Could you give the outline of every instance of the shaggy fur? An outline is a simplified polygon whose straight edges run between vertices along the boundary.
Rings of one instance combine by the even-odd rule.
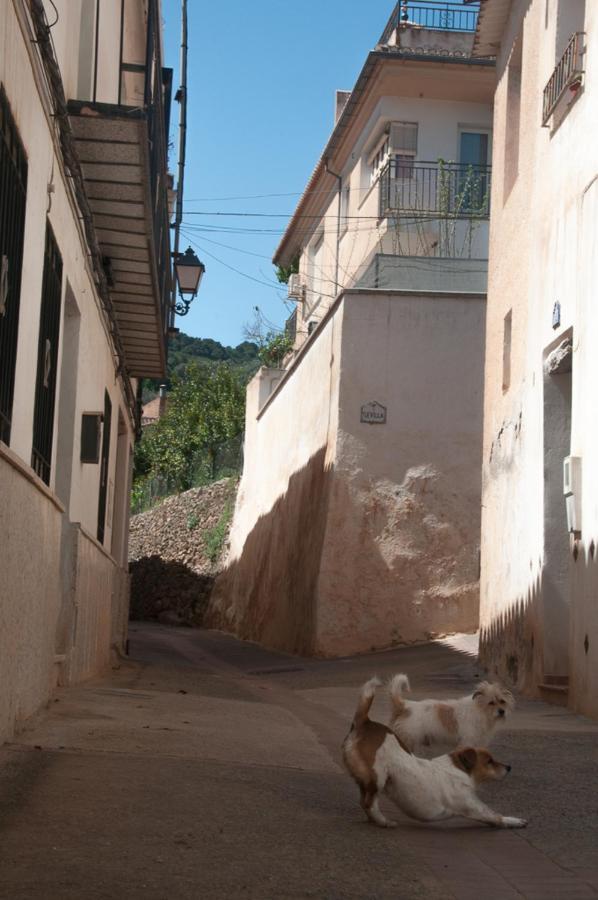
[[[390,727],[409,749],[413,750],[440,745],[456,747],[466,745],[488,745],[497,725],[505,720],[514,707],[514,698],[510,691],[498,684],[483,682],[478,685],[473,695],[456,699],[443,701],[430,699],[419,701],[405,700],[403,692],[410,689],[406,674],[398,674],[391,679],[388,686],[391,703]]]
[[[374,678],[363,686],[351,728],[343,744],[343,757],[346,768],[359,786],[362,807],[370,821],[382,827],[391,827],[397,824],[385,817],[379,807],[379,794],[384,791],[405,814],[420,821],[437,821],[459,815],[492,826],[511,828],[524,827],[527,823],[524,819],[500,815],[482,803],[475,793],[476,786],[483,781],[503,779],[511,767],[493,759],[486,749],[466,747],[432,760],[417,758],[405,748],[397,737],[387,726],[369,719],[369,712],[379,680]]]

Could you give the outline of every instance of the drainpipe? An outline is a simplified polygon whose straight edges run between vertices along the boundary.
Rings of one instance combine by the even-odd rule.
[[[176,203],[174,230],[174,239],[173,258],[176,262],[179,251],[180,239],[180,229],[183,217],[183,197],[186,154],[187,108],[187,0],[182,0],[181,7],[181,48],[180,71],[180,86],[174,98],[180,102],[179,131],[179,152]],[[173,275],[171,320],[171,325],[174,325],[175,317],[174,309],[176,302],[176,276]]]
[[[339,291],[339,257],[340,239],[341,217],[342,185],[342,176],[332,171],[329,167],[328,162],[328,158],[324,159],[325,167],[325,171],[337,179],[338,187],[337,227],[336,246],[335,277],[335,294],[337,295]]]

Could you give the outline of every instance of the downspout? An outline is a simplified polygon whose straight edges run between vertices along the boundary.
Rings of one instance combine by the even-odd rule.
[[[340,240],[341,218],[342,184],[342,176],[332,171],[329,166],[327,157],[324,161],[326,173],[331,175],[337,179],[338,187],[337,225],[336,248],[335,273],[335,295],[338,295],[339,289],[339,260]]]
[[[183,216],[183,197],[186,154],[187,114],[187,61],[188,47],[187,0],[182,0],[181,9],[181,46],[180,69],[180,86],[174,98],[180,102],[179,133],[179,152],[176,203],[174,230],[174,238],[173,259],[176,263],[179,254],[180,238],[180,232]],[[177,289],[176,276],[173,276],[171,319],[171,326],[175,325],[175,317],[176,293]]]

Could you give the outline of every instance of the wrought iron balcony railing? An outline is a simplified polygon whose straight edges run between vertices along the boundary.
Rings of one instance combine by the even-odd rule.
[[[403,2],[397,10],[395,27],[413,25],[434,30],[465,32],[475,32],[476,28],[479,9],[479,3],[471,3],[467,5],[454,2],[429,2],[421,3]]]
[[[580,87],[584,70],[583,63],[585,33],[577,32],[572,35],[566,48],[561,58],[557,64],[543,92],[543,102],[542,125],[546,126],[552,114],[567,90],[574,92]]]
[[[297,310],[296,308],[286,321],[284,326],[285,334],[294,342],[296,338],[297,330]]]
[[[415,214],[419,217],[444,218],[489,218],[491,166],[437,162],[417,162],[402,158],[391,160],[383,170],[380,177],[379,212],[380,218],[395,215]]]

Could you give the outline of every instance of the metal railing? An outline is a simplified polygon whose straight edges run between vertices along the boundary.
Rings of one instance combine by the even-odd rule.
[[[491,166],[437,162],[418,162],[402,159],[393,159],[386,166],[380,175],[379,212],[380,219],[396,213],[439,218],[488,218],[491,180]]]
[[[294,342],[296,338],[297,328],[297,310],[296,308],[287,320],[286,320],[284,328],[285,334]]]
[[[568,89],[574,90],[579,87],[584,70],[583,65],[584,44],[585,32],[577,32],[572,35],[566,48],[561,58],[557,64],[544,90],[543,95],[542,125],[545,126],[563,96]]]
[[[124,104],[124,108],[143,108],[147,119],[150,192],[152,205],[153,233],[161,307],[161,317],[164,335],[168,329],[170,317],[171,270],[167,172],[168,164],[168,139],[172,84],[172,69],[164,68],[162,59],[160,5],[159,0],[148,0],[145,48],[135,61],[125,59],[124,39],[129,17],[135,22],[139,12],[139,6],[129,0],[120,0],[119,33],[116,37],[109,27],[115,10],[112,3],[102,7],[101,0],[96,2],[95,42],[91,84],[91,102],[96,103],[109,100],[117,106]],[[106,69],[118,65],[118,89],[113,91],[113,78],[107,78],[111,92],[106,96],[105,76]],[[111,45],[118,46],[118,59]]]
[[[433,2],[421,3],[402,2],[397,12],[397,20],[394,27],[413,25],[434,30],[466,32],[475,32],[479,10],[479,2],[466,5],[454,2]]]

